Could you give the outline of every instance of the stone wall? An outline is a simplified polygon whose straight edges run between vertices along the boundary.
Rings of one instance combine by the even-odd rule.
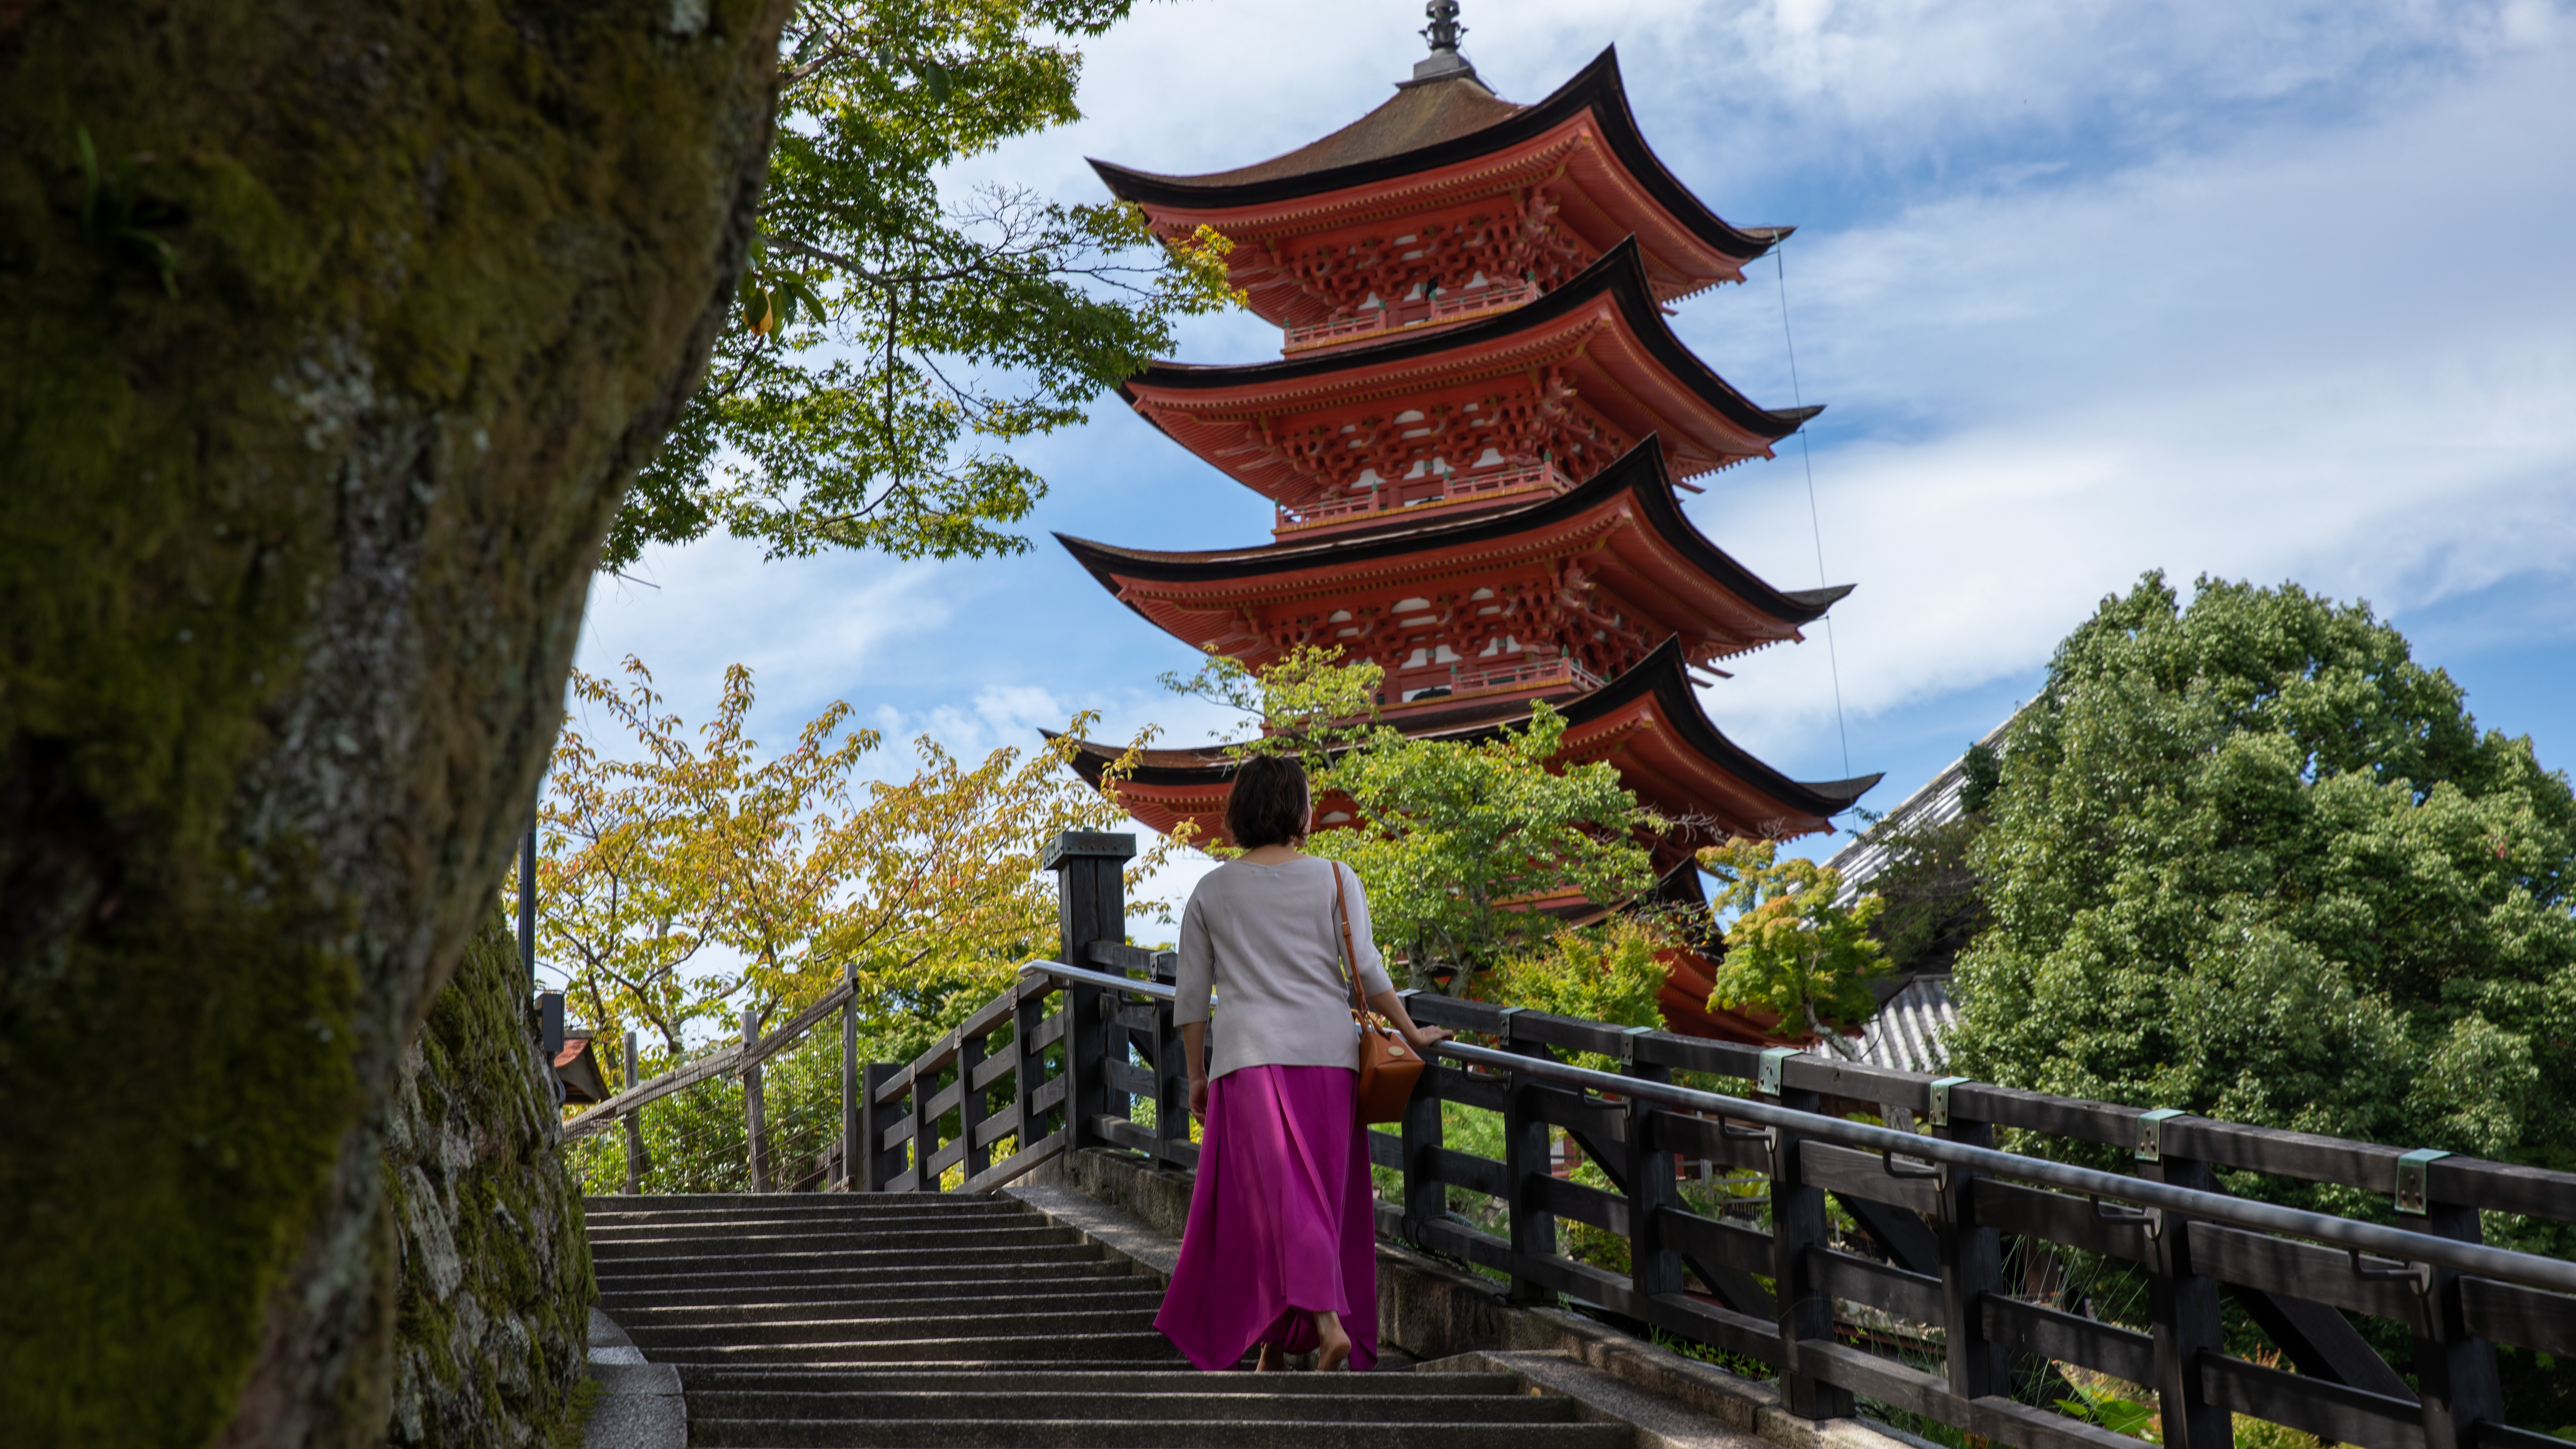
[[[399,1326],[389,1443],[399,1446],[502,1446],[543,1444],[568,1417],[582,1369],[594,1286],[578,1187],[561,1160],[559,1122],[528,1021],[526,983],[513,946],[497,916],[469,946],[455,978],[436,1003],[407,1061],[385,1140],[386,1190],[400,1247]]]

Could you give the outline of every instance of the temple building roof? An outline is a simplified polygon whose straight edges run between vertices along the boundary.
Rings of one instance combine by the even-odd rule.
[[[1792,228],[1730,226],[1676,180],[1645,143],[1629,110],[1614,48],[1605,51],[1548,98],[1527,106],[1501,100],[1467,67],[1401,85],[1395,96],[1348,126],[1288,153],[1247,166],[1197,175],[1156,174],[1095,160],[1091,164],[1116,195],[1144,206],[1159,231],[1178,236],[1208,224],[1237,242],[1236,282],[1251,295],[1253,311],[1283,326],[1313,325],[1355,301],[1318,289],[1307,242],[1338,237],[1326,249],[1367,244],[1369,228],[1485,201],[1488,219],[1502,226],[1552,228],[1577,266],[1632,233],[1642,238],[1657,298],[1668,301],[1723,281],[1742,281],[1742,264],[1763,254]],[[1512,211],[1543,191],[1536,211]],[[1484,269],[1502,279],[1486,255]]]
[[[1822,830],[1882,777],[1820,782],[1795,782],[1728,740],[1701,711],[1679,645],[1669,642],[1609,684],[1555,705],[1569,724],[1558,758],[1568,763],[1611,762],[1641,801],[1678,827],[1657,857],[1667,871],[1691,850],[1739,835],[1785,838]],[[1222,838],[1222,811],[1234,764],[1219,745],[1144,752],[1132,773],[1116,781],[1118,803],[1139,821],[1168,834],[1180,820],[1195,820],[1205,838]],[[1527,700],[1442,722],[1407,720],[1404,732],[1411,737],[1468,741],[1492,738],[1505,726],[1528,717]],[[1096,787],[1107,767],[1129,753],[1119,746],[1077,740],[1071,763]],[[1329,800],[1320,819],[1332,824]]]
[[[1544,460],[1579,482],[1652,433],[1662,433],[1671,471],[1685,478],[1772,453],[1771,445],[1823,410],[1820,406],[1775,410],[1754,405],[1674,337],[1648,285],[1642,252],[1632,238],[1613,248],[1566,285],[1524,306],[1444,327],[1277,361],[1227,366],[1156,362],[1120,387],[1134,408],[1173,439],[1246,486],[1293,508],[1433,474],[1469,478],[1481,469],[1527,467]]]
[[[1289,541],[1234,550],[1170,551],[1131,549],[1057,535],[1097,580],[1142,616],[1193,647],[1216,648],[1257,669],[1299,644],[1333,645],[1382,663],[1397,687],[1390,704],[1461,695],[1486,687],[1528,693],[1551,682],[1568,687],[1621,672],[1655,646],[1678,638],[1688,662],[1699,665],[1792,638],[1850,589],[1781,590],[1767,583],[1705,538],[1680,510],[1652,435],[1617,462],[1568,492],[1481,515],[1431,519],[1362,536]],[[1532,671],[1549,662],[1567,663],[1552,676]]]

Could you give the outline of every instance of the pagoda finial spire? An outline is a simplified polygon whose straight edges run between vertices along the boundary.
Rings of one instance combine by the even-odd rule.
[[[1475,79],[1475,67],[1460,54],[1459,42],[1467,28],[1458,22],[1459,6],[1456,0],[1429,0],[1425,12],[1431,23],[1420,32],[1429,43],[1430,55],[1415,65],[1412,80],[1419,82],[1461,76]]]

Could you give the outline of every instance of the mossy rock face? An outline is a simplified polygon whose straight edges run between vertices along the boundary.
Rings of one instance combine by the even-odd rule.
[[[398,1332],[389,1444],[427,1449],[541,1444],[565,1418],[586,1357],[588,1307],[596,1297],[579,1190],[562,1155],[559,1120],[527,1014],[527,983],[509,936],[497,920],[469,945],[455,977],[437,1000],[406,1063],[386,1134],[383,1174],[401,1249]]]
[[[696,380],[742,260],[766,157],[783,0],[608,0],[542,6],[32,0],[0,7],[0,1420],[12,1445],[373,1444],[391,1407],[399,1247],[380,1148],[401,1065],[431,1001],[484,917],[535,794],[601,538],[624,487]]]

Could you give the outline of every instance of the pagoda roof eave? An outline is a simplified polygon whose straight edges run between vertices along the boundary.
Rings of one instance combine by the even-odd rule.
[[[1794,229],[1789,227],[1739,228],[1719,218],[1675,179],[1645,142],[1629,106],[1613,45],[1544,99],[1461,135],[1344,164],[1294,170],[1294,158],[1352,130],[1348,126],[1321,141],[1253,166],[1192,176],[1149,173],[1092,158],[1090,164],[1115,196],[1138,204],[1198,209],[1259,206],[1374,185],[1424,171],[1469,162],[1531,140],[1589,108],[1598,119],[1602,137],[1616,159],[1662,209],[1705,245],[1742,263],[1762,256]],[[1392,100],[1353,124],[1358,127],[1397,103]]]
[[[1116,389],[1133,408],[1141,401],[1138,388],[1181,393],[1285,385],[1360,369],[1414,362],[1446,353],[1466,353],[1499,348],[1564,319],[1608,295],[1630,332],[1665,374],[1746,433],[1772,443],[1784,439],[1825,409],[1824,404],[1770,410],[1756,405],[1705,364],[1674,335],[1653,293],[1640,245],[1632,235],[1565,284],[1528,305],[1436,330],[1419,331],[1381,342],[1358,343],[1284,359],[1238,364],[1189,364],[1156,360]]]
[[[1881,773],[1839,781],[1805,782],[1793,780],[1730,741],[1699,708],[1678,643],[1668,640],[1623,674],[1593,692],[1556,707],[1567,723],[1568,746],[1578,748],[1587,726],[1601,725],[1632,706],[1643,705],[1653,713],[1660,729],[1707,764],[1739,780],[1791,811],[1823,822],[1844,811],[1884,777]],[[1236,767],[1220,745],[1187,749],[1144,751],[1128,780],[1146,787],[1205,788],[1220,787]],[[1108,765],[1128,755],[1127,748],[1073,740],[1069,763],[1097,788]],[[1426,733],[1417,737],[1473,742],[1497,738],[1508,724],[1526,714],[1449,731]]]
[[[1659,438],[1651,434],[1595,476],[1561,494],[1519,507],[1359,536],[1273,543],[1240,550],[1170,551],[1132,549],[1056,533],[1056,538],[1102,585],[1150,622],[1151,616],[1124,595],[1123,579],[1202,583],[1249,580],[1314,570],[1361,567],[1387,559],[1489,545],[1564,524],[1627,496],[1648,529],[1693,568],[1753,608],[1792,628],[1812,622],[1853,589],[1851,585],[1784,591],[1768,583],[1706,538],[1681,510],[1666,467]]]

